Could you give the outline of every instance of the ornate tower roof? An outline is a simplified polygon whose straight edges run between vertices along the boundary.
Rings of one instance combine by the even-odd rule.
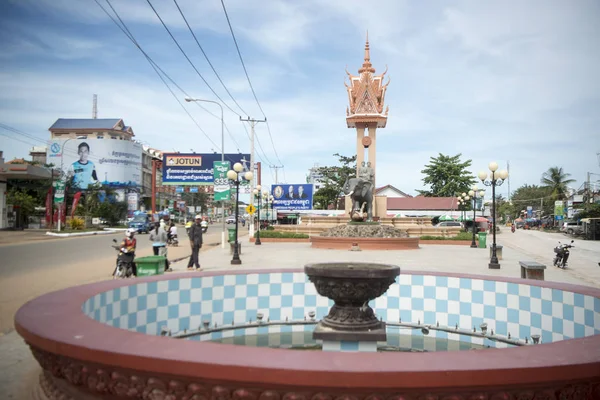
[[[370,50],[367,31],[364,60],[362,67],[358,69],[359,75],[355,76],[346,71],[351,84],[344,83],[347,89],[349,98],[349,106],[347,109],[347,123],[349,128],[354,128],[357,123],[371,123],[376,122],[378,127],[385,127],[387,120],[389,106],[384,113],[384,104],[385,94],[390,81],[388,76],[388,83],[383,83],[387,69],[380,75],[375,75],[375,69],[372,65],[370,59]]]

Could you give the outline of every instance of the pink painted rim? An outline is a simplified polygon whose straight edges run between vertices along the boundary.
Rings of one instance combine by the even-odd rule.
[[[215,343],[203,343],[142,334],[108,326],[86,316],[81,309],[83,302],[97,294],[136,283],[210,276],[263,273],[303,272],[302,269],[254,270],[199,272],[147,277],[132,281],[112,280],[69,288],[41,296],[23,305],[15,315],[15,325],[18,332],[29,344],[47,351],[75,359],[154,374],[176,375],[180,377],[292,386],[354,388],[413,388],[426,387],[430,388],[519,385],[538,384],[600,377],[600,335],[518,348],[430,353],[349,353],[292,351],[281,349],[257,348]],[[439,276],[490,280],[559,289],[600,298],[600,290],[590,287],[541,281],[488,276],[421,271],[402,271],[403,274]]]

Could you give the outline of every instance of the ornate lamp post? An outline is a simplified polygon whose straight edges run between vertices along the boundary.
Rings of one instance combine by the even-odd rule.
[[[474,185],[470,191],[469,190],[469,194],[473,200],[473,215],[472,238],[472,242],[470,246],[472,248],[477,248],[477,245],[475,241],[476,231],[476,201],[478,197],[481,198],[484,196],[484,191],[478,189],[477,185]]]
[[[267,226],[268,226],[270,221],[269,206],[269,200],[271,203],[271,209],[272,207],[272,202],[274,199],[272,195],[271,196],[267,190],[264,190],[263,193],[263,197],[265,201],[266,206],[267,218]]]
[[[261,185],[257,185],[257,186],[253,191],[254,196],[258,201],[257,213],[258,225],[256,234],[257,236],[255,241],[255,245],[261,245],[260,234],[260,221],[261,199]]]
[[[496,219],[495,196],[495,190],[496,186],[501,186],[508,176],[508,171],[504,170],[498,171],[498,164],[495,162],[490,162],[488,167],[490,171],[488,180],[488,173],[485,171],[480,171],[478,176],[484,185],[492,187],[492,225],[493,233],[492,254],[489,265],[489,269],[499,269],[500,267],[496,253]]]
[[[244,169],[242,163],[235,163],[233,166],[233,170],[229,170],[227,173],[227,177],[236,188],[235,215],[235,237],[233,257],[230,264],[240,265],[242,262],[239,256],[238,228],[239,209],[238,211],[239,196],[240,175]],[[241,177],[250,181],[253,177],[253,172],[248,171]]]

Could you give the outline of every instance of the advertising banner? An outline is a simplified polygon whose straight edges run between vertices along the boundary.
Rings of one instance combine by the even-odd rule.
[[[139,197],[138,193],[134,192],[127,194],[127,206],[128,216],[131,217],[138,208]]]
[[[213,185],[214,179],[214,162],[221,161],[221,154],[215,153],[202,154],[188,153],[163,153],[163,166],[162,185]],[[244,165],[245,170],[250,170],[250,154],[232,153],[234,154],[225,154],[225,161],[229,161],[231,166],[238,162]]]
[[[134,187],[141,185],[142,145],[135,142],[124,140],[100,139],[89,138],[85,139],[79,139],[51,140],[47,152],[47,162],[53,164],[61,169],[68,179],[73,178],[73,187],[80,189],[87,189],[89,185],[97,183],[115,187]]]
[[[555,201],[554,209],[555,219],[558,220],[562,220],[564,215],[564,206],[563,201]]]
[[[230,164],[229,161],[222,162],[220,161],[216,161],[213,163],[214,175],[213,173],[214,187],[214,201],[228,201],[230,194],[230,188],[229,181],[227,177],[227,172],[230,168]]]
[[[56,203],[60,203],[64,202],[65,198],[65,186],[66,186],[64,181],[57,181],[53,184],[55,185],[54,202]]]
[[[280,184],[272,186],[272,194],[274,198],[273,203],[273,207],[277,209],[296,210],[308,210],[312,209],[313,195],[313,184]]]
[[[74,217],[75,212],[80,200],[82,193],[83,192],[77,192],[74,196],[72,207],[71,218],[75,218]]]

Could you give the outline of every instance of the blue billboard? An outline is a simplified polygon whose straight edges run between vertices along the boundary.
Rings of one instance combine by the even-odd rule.
[[[273,207],[278,209],[293,210],[308,210],[312,209],[313,197],[313,184],[278,184],[272,186],[273,203]]]
[[[184,185],[191,185],[195,186],[200,185],[213,185],[214,180],[213,173],[213,162],[217,161],[221,161],[221,154],[215,153],[204,154],[188,153],[163,153],[162,180],[162,185],[175,185],[179,186]],[[234,154],[225,154],[225,161],[229,161],[232,165],[239,162],[243,164],[245,170],[250,170],[250,154],[232,153]]]

